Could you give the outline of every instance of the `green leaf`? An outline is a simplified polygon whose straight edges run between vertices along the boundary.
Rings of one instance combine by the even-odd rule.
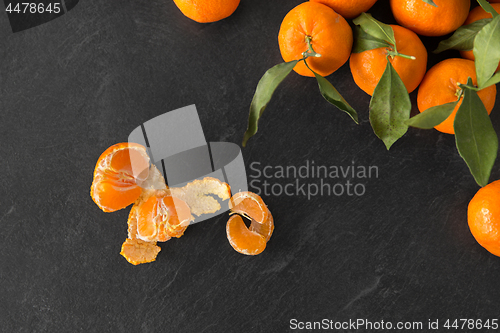
[[[432,107],[417,115],[409,119],[406,123],[410,126],[423,129],[430,129],[440,124],[444,121],[450,116],[458,102],[458,101]]]
[[[354,120],[356,124],[359,124],[357,112],[350,106],[331,83],[326,79],[313,71],[318,83],[320,91],[323,97],[331,104],[335,106],[341,110],[345,112]]]
[[[454,125],[456,144],[459,153],[467,164],[476,181],[480,186],[484,186],[488,184],[489,177],[497,155],[498,147],[498,137],[493,127],[489,116],[483,104],[476,91],[465,88],[464,95],[462,103],[455,116]],[[472,81],[469,77],[468,84],[472,84]]]
[[[435,7],[439,7],[432,1],[434,0],[421,0],[424,1],[426,3]]]
[[[354,42],[352,52],[355,53],[360,53],[365,51],[382,47],[392,47],[389,43],[381,39],[376,38],[368,34],[364,30],[357,26],[354,26]]]
[[[384,143],[389,151],[393,143],[406,133],[408,126],[405,122],[409,119],[411,108],[411,104],[408,92],[398,74],[389,61],[379,82],[375,88],[373,95],[371,99],[369,108],[370,110],[369,114],[370,122],[375,133]]]
[[[479,31],[487,24],[493,19],[487,18],[476,21],[468,25],[462,26],[455,31],[453,35],[449,38],[440,42],[437,49],[432,53],[439,53],[446,50],[450,49],[461,50],[472,50],[474,45],[474,40]]]
[[[491,14],[492,14],[493,18],[495,18],[500,13],[497,13],[493,7],[492,7],[490,3],[489,3],[485,0],[478,0],[478,2],[483,9],[487,12]]]
[[[486,83],[493,75],[500,61],[500,16],[497,16],[478,33],[475,39],[473,51],[475,58],[475,63],[478,87],[482,89],[486,87]]]
[[[258,121],[269,102],[270,101],[275,90],[283,80],[292,70],[299,60],[294,60],[294,61],[278,64],[267,71],[260,80],[258,84],[251,103],[247,129],[244,135],[242,144],[244,148],[248,140],[254,135],[255,135],[258,129]]]
[[[484,87],[487,87],[496,84],[500,82],[500,72],[498,72],[489,79],[484,85]]]
[[[353,20],[354,24],[358,25],[369,35],[373,37],[387,42],[394,46],[396,43],[393,30],[391,26],[383,23],[375,19],[369,14],[365,13],[361,13],[358,17]]]

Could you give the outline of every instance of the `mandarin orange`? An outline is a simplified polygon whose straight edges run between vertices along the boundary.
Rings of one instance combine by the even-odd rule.
[[[452,58],[441,61],[430,69],[426,74],[420,86],[417,96],[417,105],[420,112],[423,112],[431,107],[451,102],[457,101],[461,89],[458,84],[466,84],[469,77],[472,79],[474,85],[477,85],[475,66],[473,61],[465,59]],[[489,115],[494,107],[496,96],[496,87],[493,85],[477,92],[484,105]],[[462,98],[458,103],[449,117],[443,122],[434,128],[444,133],[455,134],[453,125],[456,113],[462,102]]]
[[[351,51],[353,40],[352,30],[344,18],[329,7],[323,4],[309,1],[301,4],[292,9],[285,17],[281,25],[278,38],[280,51],[285,62],[301,59],[303,58],[303,53],[309,49],[309,42],[315,52],[321,55],[320,57],[308,57],[306,60],[308,66],[319,75],[326,76],[331,74],[343,65],[348,59]],[[302,60],[293,69],[300,75],[313,77],[314,75]]]
[[[173,1],[185,16],[199,23],[209,23],[218,21],[228,17],[235,11],[241,0],[175,0]]]
[[[411,92],[417,88],[425,74],[427,63],[427,52],[424,45],[416,34],[410,30],[396,25],[391,25],[395,38],[397,51],[402,54],[415,57],[415,59],[410,59],[399,56],[389,56],[389,60],[400,77],[408,91]],[[383,74],[387,64],[387,53],[389,49],[383,47],[352,54],[349,62],[352,75],[355,82],[360,88],[368,94],[372,95],[374,90]]]
[[[328,6],[348,20],[356,17],[362,13],[367,11],[374,5],[377,0],[353,0],[349,1],[343,0],[311,0],[309,1],[318,2],[324,4]]]
[[[480,189],[469,203],[468,210],[468,223],[471,233],[479,244],[491,253],[497,256],[500,256],[500,180],[497,180]]]
[[[469,12],[470,6],[470,0],[433,0],[437,7],[428,4],[422,0],[390,0],[390,4],[394,17],[399,24],[421,35],[428,36],[440,36],[445,35],[454,31],[463,24]]]

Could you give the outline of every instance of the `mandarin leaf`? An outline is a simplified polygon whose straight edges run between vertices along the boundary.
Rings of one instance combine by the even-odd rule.
[[[481,186],[487,185],[497,154],[498,148],[498,138],[486,109],[483,104],[476,91],[464,87],[464,97],[455,117],[454,126],[456,145],[459,153],[469,167],[470,171],[477,183]],[[472,79],[469,77],[467,85],[472,85]]]
[[[493,18],[494,18],[500,14],[496,12],[496,11],[491,5],[490,3],[485,0],[478,0],[478,2],[483,9],[487,12],[491,14],[492,14]]]
[[[482,28],[477,35],[474,42],[473,52],[475,57],[475,63],[478,87],[482,89],[486,87],[486,82],[493,76],[500,61],[500,16],[497,16],[488,24]]]
[[[245,147],[248,140],[254,135],[255,135],[258,129],[258,122],[270,100],[276,88],[292,70],[299,60],[296,60],[279,64],[269,69],[260,80],[258,84],[251,103],[248,121],[248,126],[243,139],[242,146]]]
[[[319,88],[322,95],[329,103],[335,106],[342,111],[346,112],[355,122],[355,123],[359,125],[357,112],[353,109],[336,89],[327,79],[313,71],[318,83]]]
[[[365,13],[361,13],[358,17],[353,20],[353,23],[360,26],[367,34],[373,37],[387,42],[394,46],[396,45],[396,43],[393,30],[391,26],[383,23],[375,19],[369,14]]]
[[[496,84],[500,82],[500,72],[498,72],[489,79],[484,85],[486,87],[488,87],[492,85]]]
[[[458,102],[456,101],[432,107],[424,111],[409,119],[406,123],[410,126],[423,129],[430,129],[440,124],[444,121],[450,116]]]
[[[404,84],[391,63],[387,60],[387,66],[380,80],[375,88],[369,107],[369,117],[371,125],[375,133],[384,143],[389,151],[393,143],[406,133],[408,129],[406,122],[409,118],[411,109],[411,104],[409,95]]]
[[[435,7],[439,7],[432,1],[434,0],[421,0],[424,2]]]
[[[392,47],[389,43],[384,40],[371,36],[358,26],[355,26],[354,31],[354,42],[352,52],[355,53],[360,53],[365,51],[374,49],[382,47]]]
[[[479,31],[487,24],[493,19],[489,18],[487,19],[482,19],[474,22],[468,25],[462,26],[455,31],[451,37],[447,39],[440,42],[436,50],[433,51],[433,53],[439,53],[446,50],[450,49],[461,50],[472,50],[474,45],[474,40]]]

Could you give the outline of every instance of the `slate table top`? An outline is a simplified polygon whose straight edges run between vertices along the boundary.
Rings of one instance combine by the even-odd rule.
[[[100,211],[88,194],[96,160],[107,147],[127,140],[129,132],[151,118],[186,105],[196,104],[207,141],[240,143],[246,128],[249,104],[259,79],[267,69],[282,61],[276,39],[282,17],[302,1],[243,0],[233,16],[214,24],[199,24],[184,17],[171,0],[151,1],[86,0],[58,19],[25,31],[12,34],[6,14],[0,15],[1,48],[0,197],[0,332],[296,332],[292,323],[322,321],[423,322],[423,331],[429,331],[427,323],[439,320],[441,332],[446,319],[500,320],[500,260],[478,245],[467,227],[467,204],[479,188],[456,150],[453,136],[430,130],[411,129],[388,151],[374,134],[368,122],[369,97],[355,85],[347,64],[328,78],[360,114],[360,126],[320,97],[315,80],[292,73],[280,86],[264,114],[258,133],[242,151],[249,180],[255,180],[252,190],[262,189],[264,179],[279,188],[290,183],[319,184],[322,178],[266,178],[256,170],[299,167],[309,163],[331,167],[376,167],[379,173],[369,178],[346,176],[324,182],[361,184],[362,195],[285,195],[261,194],[275,218],[275,231],[264,253],[253,258],[233,251],[224,234],[228,213],[189,227],[183,237],[161,244],[162,250],[154,263],[132,266],[119,253],[127,232],[128,208],[111,214]],[[394,24],[387,0],[380,0],[371,11],[377,19]],[[454,50],[441,55],[430,55],[429,67],[446,57],[459,57]],[[498,100],[491,116],[495,128],[500,130],[500,104]],[[337,332],[376,331],[361,327],[344,327]],[[422,38],[430,50],[443,38]],[[500,179],[499,160],[490,179]],[[415,91],[412,114],[417,113]]]

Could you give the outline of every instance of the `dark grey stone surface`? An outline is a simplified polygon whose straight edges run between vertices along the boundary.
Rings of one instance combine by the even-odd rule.
[[[128,134],[140,124],[167,111],[196,103],[207,141],[241,142],[246,126],[249,105],[258,80],[267,69],[281,61],[276,38],[283,16],[301,1],[243,0],[234,15],[220,22],[202,25],[185,18],[171,0],[134,1],[86,0],[59,19],[13,35],[5,13],[0,15],[0,138],[0,332],[289,332],[291,319],[310,321],[328,320],[419,321],[457,319],[500,319],[500,260],[478,245],[468,230],[466,214],[468,202],[479,188],[456,150],[453,136],[433,131],[412,129],[388,151],[372,132],[368,120],[369,97],[354,84],[347,64],[328,78],[360,114],[359,126],[321,98],[315,80],[292,73],[280,86],[263,117],[259,131],[243,151],[249,177],[257,174],[249,166],[300,166],[307,162],[328,166],[377,166],[379,177],[326,179],[329,183],[364,183],[365,195],[311,196],[262,195],[274,215],[276,230],[264,253],[253,258],[236,253],[228,243],[225,232],[226,214],[189,227],[182,238],[163,243],[156,263],[132,266],[118,254],[127,232],[127,209],[110,214],[101,212],[88,195],[96,159],[110,145],[127,140]],[[377,18],[393,23],[387,1],[380,1],[372,11]],[[491,117],[497,132],[500,127],[499,100]],[[453,51],[437,57],[431,55],[430,65],[445,57],[459,56]],[[285,185],[296,180],[272,178],[269,182]],[[431,50],[441,38],[425,38]],[[498,160],[490,179],[500,179]],[[299,179],[302,184],[319,184],[320,179]]]

